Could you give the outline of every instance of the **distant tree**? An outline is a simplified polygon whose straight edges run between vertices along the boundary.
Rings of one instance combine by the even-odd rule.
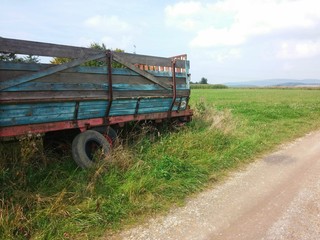
[[[38,57],[36,56],[31,55],[20,57],[13,53],[0,53],[0,61],[10,62],[21,63],[39,63],[40,61]]]
[[[61,64],[69,62],[73,59],[69,58],[65,58],[55,57],[49,62],[52,64]]]
[[[206,78],[202,77],[200,83],[201,84],[208,84],[208,82]]]
[[[39,63],[40,61],[40,60],[37,56],[29,55],[24,57],[23,58],[23,62],[28,63]]]
[[[21,58],[20,60],[16,55],[17,54],[9,53],[0,53],[0,61],[11,62],[21,62]]]
[[[91,60],[93,61],[89,61],[85,63],[84,62],[84,66],[97,67],[105,66],[107,62],[103,61]],[[91,43],[89,47],[90,48],[99,50],[106,51],[107,49],[104,43],[101,44],[101,45],[98,43],[93,42],[95,43]]]
[[[89,61],[83,64],[85,66],[95,67],[99,67],[106,66],[106,61],[91,60],[93,61]],[[64,58],[54,57],[50,62],[50,63],[55,64],[62,64],[68,62],[72,60],[71,58]],[[100,44],[95,42],[90,44],[89,48],[96,49],[104,51],[107,51],[107,49],[104,43]],[[112,67],[115,68],[124,68],[124,66],[123,65],[116,62],[112,62]],[[116,48],[114,51],[117,52],[124,52],[124,50]]]

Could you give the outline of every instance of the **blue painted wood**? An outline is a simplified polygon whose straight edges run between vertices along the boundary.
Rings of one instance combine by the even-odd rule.
[[[63,114],[73,112],[74,110],[74,106],[70,107],[58,107],[38,108],[29,108],[8,110],[3,112],[2,114],[3,114],[7,117],[14,117],[33,116],[40,116],[49,115],[55,112]]]
[[[29,71],[39,71],[47,67],[53,66],[57,66],[56,65],[48,64],[34,64],[18,63],[4,62],[0,62],[0,70],[6,70]],[[65,72],[72,73],[85,73],[100,74],[104,75],[108,74],[108,70],[107,67],[91,67],[81,66],[78,66],[65,70]],[[139,74],[129,69],[123,68],[113,68],[112,70],[112,74],[115,75],[138,76],[139,76]],[[172,77],[172,72],[156,71],[147,70],[147,73],[148,72],[157,77]],[[176,73],[176,78],[184,78],[186,77],[186,73]]]
[[[5,118],[1,119],[0,127],[8,126],[12,126],[29,124],[44,123],[54,122],[63,121],[72,120],[73,114],[74,113],[62,114],[60,113],[55,115],[39,116],[27,117],[29,116],[24,117],[20,117],[14,118],[16,117],[10,118]]]
[[[72,120],[74,119],[74,114],[76,103],[72,102],[58,103],[38,103],[30,104],[0,105],[0,126],[10,126],[28,124],[43,123]],[[79,103],[78,119],[85,119],[96,118],[105,116],[108,103],[108,101],[99,100],[101,101],[84,101]],[[158,98],[154,99],[141,99],[140,102],[138,114],[162,112],[168,111],[172,101],[172,98]],[[115,100],[112,105],[110,112],[110,116],[129,115],[135,114],[135,110],[137,102],[137,99],[127,100]],[[173,109],[177,110],[181,98],[178,98]]]
[[[51,122],[72,119],[75,107],[75,103],[69,102],[64,103],[46,103],[30,104],[8,105],[0,105],[0,126],[11,126],[24,124],[41,123],[48,121]]]
[[[101,117],[105,116],[108,103],[108,101],[90,101],[88,102],[80,102],[79,106],[78,115],[78,119],[83,119],[90,118]]]
[[[27,82],[29,83],[24,83],[20,85],[8,88],[6,91],[44,91],[42,90],[49,91],[59,91],[82,90],[108,90],[108,84],[104,84],[82,83],[63,83],[31,82]],[[116,91],[140,91],[140,90],[144,91],[163,90],[160,86],[153,84],[113,84],[113,90]],[[186,84],[177,84],[177,90],[186,90],[188,89]]]
[[[50,102],[48,103],[12,104],[0,104],[0,126],[11,126],[29,124],[74,120],[74,116],[76,102]],[[69,73],[99,74],[106,78],[106,83],[99,84],[91,83],[70,83],[78,80],[76,77],[68,83],[51,83],[48,77],[48,82],[28,82],[15,86],[9,88],[1,91],[15,91],[13,92],[25,91],[31,94],[37,91],[48,91],[48,95],[53,91],[77,91],[86,90],[93,91],[98,90],[106,91],[106,96],[108,95],[107,72],[107,67],[91,67],[78,66],[63,71]],[[118,99],[113,101],[109,116],[131,115],[135,113],[138,99],[130,99],[130,92],[139,91],[156,91],[164,89],[156,84],[127,84],[113,84],[113,89],[115,92],[120,91],[124,92],[121,96],[128,93],[128,99]],[[104,100],[94,101],[81,101],[79,105],[78,114],[78,119],[87,119],[103,117],[105,116],[109,102]],[[164,98],[160,96],[157,98],[144,98],[140,100],[138,114],[164,112],[168,111],[172,102],[172,98]],[[30,73],[25,80],[34,73],[38,76],[43,69],[51,65],[14,63],[0,62],[0,70],[26,71]],[[187,74],[189,70],[189,63],[186,62],[186,73],[176,73],[177,78],[187,79],[186,84],[178,84],[176,89],[189,91],[189,78]],[[127,69],[112,69],[112,75],[133,76],[140,76],[132,70]],[[172,76],[172,72],[147,71],[153,75],[160,78],[162,77],[167,78]],[[177,110],[181,100],[179,96],[175,102],[173,110]],[[99,75],[98,79],[102,79]],[[186,98],[181,99],[186,101]]]

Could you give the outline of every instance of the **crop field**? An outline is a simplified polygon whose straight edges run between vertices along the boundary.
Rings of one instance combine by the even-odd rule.
[[[139,125],[126,136],[122,133],[121,144],[116,146],[106,161],[102,161],[93,169],[86,171],[77,168],[68,150],[58,153],[48,150],[44,154],[41,138],[36,136],[27,137],[15,143],[0,143],[0,239],[93,239],[116,230],[120,230],[134,224],[141,223],[151,215],[165,213],[171,207],[182,205],[187,197],[221,181],[230,173],[268,152],[276,148],[279,144],[290,141],[320,127],[320,90],[288,89],[192,89],[190,104],[195,111],[193,121],[181,127]]]

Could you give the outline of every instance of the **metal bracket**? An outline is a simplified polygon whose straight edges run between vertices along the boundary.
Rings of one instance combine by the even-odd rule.
[[[79,105],[79,101],[76,101],[76,103],[74,113],[74,121],[75,123],[78,119]]]
[[[176,63],[176,59],[173,59],[172,62],[172,85],[173,97],[172,102],[170,108],[168,112],[168,118],[172,117],[171,116],[171,113],[175,102],[176,100],[176,76],[175,71]]]
[[[135,116],[138,115],[138,114],[140,103],[141,98],[138,98],[137,101],[135,109],[135,115],[134,113]]]
[[[112,53],[109,49],[106,53],[107,62],[108,72],[108,106],[106,112],[105,120],[108,121],[109,116],[113,100],[113,94],[112,77],[112,64],[113,58]]]

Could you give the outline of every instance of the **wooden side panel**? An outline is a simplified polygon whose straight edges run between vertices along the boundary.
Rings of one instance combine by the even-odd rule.
[[[34,104],[0,105],[0,127],[6,126],[10,126],[28,124],[40,123],[61,121],[72,120],[74,115],[75,103],[73,102],[67,102],[63,103],[36,103]]]
[[[23,102],[78,101],[85,100],[108,100],[108,76],[106,67],[99,68],[95,67],[89,67],[79,66],[58,73],[40,78],[34,81],[24,83],[7,89],[1,93],[1,99],[3,103],[14,102],[12,103]],[[172,96],[172,90],[165,90],[157,84],[153,84],[145,78],[130,70],[126,69],[112,69],[113,93],[114,99],[125,98],[156,97],[168,97]],[[17,64],[1,62],[0,65],[0,77],[1,83],[10,77],[32,72],[46,68],[47,65],[41,64],[25,64],[21,63]],[[185,73],[176,73],[178,95],[187,96],[189,92]],[[169,84],[172,82],[172,73],[156,71],[149,71],[160,80]]]
[[[49,103],[16,104],[0,104],[0,127],[29,124],[44,123],[62,121],[75,120],[76,112],[76,102],[53,102]],[[76,120],[105,117],[107,108],[109,102],[106,100],[98,100],[94,101],[80,101]],[[150,113],[164,112],[168,111],[172,102],[172,98],[156,98],[154,99],[141,99],[139,105],[137,114]],[[136,113],[137,99],[130,100],[117,100],[112,103],[112,107],[110,112],[110,116],[114,116],[131,115]],[[174,106],[173,110],[177,110],[180,102],[180,97]]]
[[[106,89],[102,86],[107,85],[108,80],[107,68],[78,67],[67,71],[60,72],[40,78],[30,82],[23,83],[19,85],[8,88],[6,91],[12,91],[59,90],[99,90]],[[152,83],[143,77],[127,69],[118,69],[113,71],[112,80],[115,85],[119,84],[142,85],[148,85],[153,86],[160,91],[162,87]],[[29,65],[27,64],[9,64],[0,62],[0,82],[4,82],[8,79],[26,74],[32,72],[36,72],[40,67],[34,64]],[[149,71],[162,82],[168,85],[172,83],[172,74],[165,72]],[[176,74],[177,84],[180,85],[186,84],[186,76],[182,73]],[[16,65],[16,69],[12,68]]]
[[[12,103],[10,104],[23,103],[27,103],[35,102],[33,103],[42,102],[52,102],[75,101],[105,100],[109,99],[107,91],[96,91],[85,90],[81,91],[38,91],[32,92],[28,91],[10,92],[1,92],[1,104],[5,104]],[[165,98],[172,97],[172,92],[170,91],[156,90],[152,91],[144,90],[138,91],[129,91],[131,92],[123,91],[118,91],[114,92],[114,99],[126,99],[149,98]],[[185,90],[177,90],[177,98],[182,96],[187,97],[190,95],[190,90],[189,89]]]
[[[110,116],[124,115],[132,115],[135,113],[135,109],[137,101],[137,99],[132,99],[134,100],[117,100],[112,103],[112,106],[110,112]]]
[[[92,90],[90,91],[103,90],[108,90],[109,88],[107,83],[96,84],[92,83],[61,83],[39,82],[29,82],[31,83],[26,83],[18,86],[12,87],[6,91],[10,92],[27,91],[33,92],[40,91],[81,91],[81,90],[85,91]],[[153,84],[125,84],[120,83],[118,84],[112,84],[113,91],[145,91],[164,90],[160,86]],[[183,90],[187,89],[187,84],[177,84],[177,90]]]
[[[0,62],[0,115],[0,126],[5,127],[38,124],[46,124],[63,122],[67,121],[76,127],[77,122],[95,119],[103,120],[107,117],[114,119],[139,119],[139,113],[145,119],[149,118],[156,119],[157,114],[163,118],[173,106],[172,110],[177,112],[186,108],[182,103],[189,98],[190,90],[188,85],[189,77],[188,73],[189,63],[185,58],[166,58],[132,54],[103,52],[99,50],[36,42],[0,38],[0,51],[13,53],[72,58],[71,62],[61,65],[16,63]],[[128,68],[116,69],[111,69],[112,75],[110,80],[107,67],[89,67],[80,65],[89,59],[100,59],[105,60],[112,55],[115,60],[124,63]],[[176,69],[176,73],[172,72],[172,66]],[[176,85],[176,95],[172,87]],[[173,84],[173,74],[175,75],[175,84]]]

